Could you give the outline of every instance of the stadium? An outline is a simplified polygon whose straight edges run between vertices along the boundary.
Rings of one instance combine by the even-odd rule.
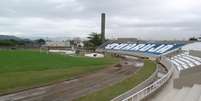
[[[140,70],[143,70],[143,66],[150,69],[147,71],[151,71],[150,68],[155,67],[146,78],[144,78],[142,82],[136,83],[141,79],[133,82],[131,78],[126,81],[131,85],[128,89],[120,88],[126,86],[123,82],[121,86],[117,85],[114,89],[110,88],[105,90],[98,90],[90,94],[84,95],[83,94],[80,98],[77,94],[78,99],[74,101],[169,101],[171,97],[171,101],[201,101],[201,82],[200,78],[201,72],[201,59],[199,47],[201,43],[200,42],[180,41],[158,41],[128,40],[124,41],[120,40],[110,40],[107,41],[96,49],[96,52],[101,53],[114,55],[125,59],[124,64],[132,64],[132,69],[134,65],[139,68],[139,69],[139,73],[143,74]],[[75,95],[73,95],[76,90],[72,91],[72,95],[67,96],[68,94],[65,95],[62,100],[58,97],[54,91],[57,91],[58,88],[51,89],[50,95],[41,97],[42,95],[46,95],[47,92],[42,91],[45,89],[50,88],[51,84],[50,86],[44,86],[17,92],[18,93],[9,93],[0,97],[0,101],[62,101],[65,99],[70,101],[74,99]],[[80,80],[73,79],[69,81],[65,81],[65,84],[58,84],[59,86],[67,86],[67,84],[71,84]],[[108,80],[112,80],[122,74],[120,73],[112,76],[104,74],[108,79]],[[107,81],[107,83],[102,83],[105,85],[108,83],[114,83],[105,79],[101,81],[91,81],[88,79],[90,83],[91,82],[103,82]],[[95,86],[98,84],[92,84],[96,87],[92,87],[92,89],[101,89]],[[118,93],[118,89],[125,89],[122,91]],[[82,90],[84,87],[79,89],[78,89],[77,93]],[[62,90],[66,89],[69,90],[69,87],[66,87]],[[121,68],[125,68],[124,66],[119,68],[123,72]],[[117,94],[112,95],[115,91]],[[135,78],[138,75],[134,75]],[[109,94],[103,94],[107,92]],[[133,71],[133,69],[128,70]],[[79,87],[78,85],[74,87]],[[85,91],[86,93],[90,91]],[[99,75],[101,74],[95,73]],[[132,74],[133,72],[129,73]]]
[[[27,13],[31,19],[20,19],[21,23],[17,21],[14,25],[10,19],[10,14],[17,14],[17,11],[7,8],[1,11],[2,14],[9,13],[9,19],[0,19],[3,26],[8,25],[16,26],[13,29],[19,28],[16,32],[16,36],[12,31],[7,33],[3,30],[4,35],[0,35],[0,101],[171,101],[201,101],[201,37],[197,38],[194,35],[200,32],[199,15],[194,14],[200,6],[198,1],[191,3],[191,0],[179,1],[169,3],[163,1],[158,4],[154,1],[146,1],[141,0],[126,2],[122,0],[113,1],[89,0],[48,0],[50,8],[46,8],[47,5],[39,5],[45,3],[38,0],[34,0],[34,2],[24,2],[25,8],[19,4],[23,4],[22,0],[16,0],[14,1],[23,12],[30,6]],[[102,12],[100,23],[93,24],[98,20],[95,14],[99,13],[111,7],[115,10],[109,9],[114,13],[109,19],[107,33],[111,37],[106,38],[106,14]],[[187,15],[176,12],[178,8],[181,13],[194,7],[198,7]],[[36,16],[30,9],[31,7],[36,8],[36,12],[42,11],[40,15],[45,17]],[[27,39],[16,37],[18,34],[24,37],[25,33],[30,34],[32,39]],[[101,24],[101,33],[90,32],[98,29],[96,24]],[[34,39],[34,33],[42,34],[43,38]],[[151,13],[161,13],[162,17]],[[72,39],[65,38],[67,33]],[[25,30],[21,32],[19,24]],[[92,34],[80,34],[86,31]],[[161,33],[165,33],[162,40]],[[6,3],[9,5],[12,3],[4,2],[2,4]],[[49,35],[54,39],[48,39]],[[65,15],[67,9],[69,14]],[[35,1],[37,1],[35,6],[33,5]],[[88,14],[91,10],[93,14]],[[127,34],[123,39],[124,33]],[[155,10],[150,10],[155,7],[156,6]],[[175,12],[170,14],[166,12]],[[15,18],[24,18],[21,16]],[[176,18],[171,20],[172,16]],[[131,8],[127,8],[130,4]],[[158,9],[162,7],[164,10]],[[124,13],[128,13],[125,17]],[[121,33],[120,37],[117,33]],[[157,35],[158,39],[153,35]],[[116,33],[113,38],[113,33]],[[51,14],[44,13],[51,12]],[[56,38],[57,35],[61,37]],[[142,14],[145,18],[141,17]],[[119,8],[123,8],[121,11]],[[127,16],[131,14],[135,15]],[[76,35],[80,37],[72,36]],[[168,42],[168,36],[170,39]],[[66,8],[68,6],[71,8]]]

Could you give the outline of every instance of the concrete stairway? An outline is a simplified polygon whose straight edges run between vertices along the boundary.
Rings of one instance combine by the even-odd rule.
[[[200,95],[199,101],[201,101],[201,97]]]
[[[179,90],[175,89],[172,89],[167,95],[163,97],[161,101],[170,101],[170,98],[174,97],[177,93]]]
[[[199,98],[201,94],[201,85],[194,85],[190,90],[188,93],[189,94],[185,97],[183,98],[186,98],[182,101],[199,101]]]
[[[167,95],[162,98],[161,97],[161,101],[201,101],[201,85],[199,85],[195,84],[194,86],[190,88],[191,87],[184,87],[181,89],[171,89],[171,90]]]
[[[172,98],[172,101],[183,101],[183,100],[190,90],[190,88],[184,87],[181,89],[180,89],[174,97],[170,97]],[[170,98],[169,97],[169,99],[170,99]]]
[[[158,91],[154,94],[149,97],[147,97],[147,99],[142,100],[145,101],[201,101],[201,85],[195,83],[192,87],[188,86],[187,88],[187,86],[183,86],[181,89],[177,89],[173,87],[174,79],[179,77],[179,72],[175,71],[174,72],[171,79]]]

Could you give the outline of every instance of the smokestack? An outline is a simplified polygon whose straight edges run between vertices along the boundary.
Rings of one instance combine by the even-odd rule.
[[[101,16],[101,36],[102,42],[105,42],[105,13],[102,13]]]

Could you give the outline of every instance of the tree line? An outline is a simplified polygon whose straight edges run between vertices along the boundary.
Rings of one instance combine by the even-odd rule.
[[[18,40],[12,39],[3,39],[5,40],[0,40],[0,46],[7,47],[21,46],[25,46],[32,47],[33,45],[33,44],[38,46],[39,47],[45,44],[47,42],[43,39],[32,40],[26,39],[22,39]],[[100,33],[92,32],[87,38],[87,40],[83,41],[84,45],[84,48],[88,50],[92,50],[96,51],[94,50],[103,43],[101,38],[101,34]]]
[[[45,40],[44,39],[30,40],[27,39],[23,40],[22,40],[8,39],[4,40],[0,40],[0,46],[5,46],[3,47],[10,46],[23,46],[27,45],[36,44],[40,46],[44,44],[45,44]]]

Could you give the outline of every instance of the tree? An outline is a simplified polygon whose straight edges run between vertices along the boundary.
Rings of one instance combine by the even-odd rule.
[[[198,41],[198,39],[194,37],[192,37],[188,39],[190,40],[188,41]]]
[[[91,50],[95,50],[96,48],[102,44],[101,36],[102,35],[94,32],[88,35],[90,36],[86,38],[89,38],[87,39],[89,40],[84,42],[86,48]]]
[[[35,40],[36,43],[40,45],[40,46],[45,44],[47,42],[43,39],[39,39]]]
[[[13,46],[17,45],[17,42],[10,40],[0,40],[0,46]]]

